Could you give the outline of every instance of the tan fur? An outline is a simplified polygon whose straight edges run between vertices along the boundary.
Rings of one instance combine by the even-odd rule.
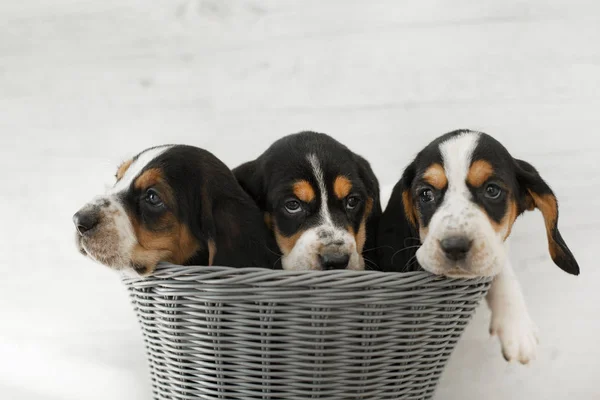
[[[304,230],[299,231],[292,235],[288,237],[281,234],[277,228],[275,228],[275,238],[278,245],[283,254],[287,255],[291,252],[295,245],[297,241],[301,236],[304,232]]]
[[[162,171],[158,168],[152,168],[145,171],[135,180],[134,185],[137,189],[146,189],[164,181],[162,175]]]
[[[412,200],[412,196],[409,190],[405,190],[402,194],[403,205],[405,214],[409,222],[415,227],[417,226],[417,221],[416,216],[417,214]]]
[[[359,255],[361,255],[366,241],[366,214],[359,226],[358,233],[357,231],[354,235],[356,244],[356,248]],[[353,233],[354,233],[352,229],[349,230]]]
[[[300,180],[295,182],[293,186],[293,191],[295,196],[300,200],[306,203],[309,203],[314,200],[315,196],[315,192],[313,188],[309,182],[305,180]]]
[[[133,161],[134,160],[130,159],[122,163],[121,164],[118,168],[117,172],[116,173],[116,178],[118,182],[125,174],[128,169],[131,165]]]
[[[507,239],[511,233],[513,225],[518,215],[518,209],[516,201],[514,199],[510,198],[507,203],[507,207],[504,218],[499,223],[495,221],[488,217],[490,223],[496,232],[500,232],[504,231],[506,232],[503,238],[503,241]]]
[[[368,198],[365,205],[365,212],[361,222],[359,226],[358,232],[355,233],[351,226],[348,227],[348,231],[354,235],[358,254],[361,255],[366,241],[366,222],[372,211],[373,203],[373,198]]]
[[[266,225],[269,229],[273,229],[272,226],[272,218],[270,214],[266,212],[264,214],[264,221]]]
[[[549,246],[549,251],[553,260],[558,256],[563,256],[564,252],[554,240],[553,236],[553,232],[557,224],[558,214],[558,206],[556,198],[552,194],[539,195],[529,190],[528,191],[530,196],[536,208],[540,210],[544,218]]]
[[[365,219],[369,217],[372,211],[373,205],[373,198],[369,197],[366,202],[365,207]]]
[[[423,175],[423,179],[432,186],[437,189],[440,190],[446,187],[448,183],[444,168],[440,164],[436,163],[428,168]]]
[[[480,187],[493,175],[494,171],[492,165],[488,161],[482,160],[478,160],[472,163],[467,176],[467,183],[473,187]]]
[[[427,227],[419,227],[419,231],[421,242],[424,242],[425,239],[428,234],[429,228]]]
[[[170,252],[167,250],[149,250],[138,244],[133,250],[131,260],[134,264],[134,270],[142,275],[148,275],[152,273],[159,262],[164,261],[170,261]]]
[[[352,184],[349,179],[344,176],[340,175],[341,176],[337,176],[334,182],[334,192],[336,196],[339,200],[346,198],[349,194],[352,188]]]
[[[209,255],[209,259],[208,266],[212,266],[217,252],[216,244],[215,244],[214,240],[210,239],[209,239],[207,244]]]
[[[190,258],[200,249],[200,245],[196,239],[191,233],[186,225],[180,223],[172,216],[168,216],[167,219],[171,220],[167,229],[156,232],[147,230],[136,221],[132,220],[135,233],[139,244],[135,250],[131,260],[136,264],[149,265],[143,260],[153,260],[166,261],[178,264],[182,264]]]
[[[151,231],[145,228],[135,215],[129,215],[138,243],[132,256],[132,261],[138,265],[145,266],[150,274],[158,261],[166,261],[181,265],[201,249],[200,244],[190,231],[187,225],[178,220],[169,209],[175,209],[175,200],[171,189],[163,179],[160,169],[150,169],[141,175],[135,182],[136,187],[145,188],[149,185],[155,187],[159,192],[168,209],[158,223],[156,230]]]

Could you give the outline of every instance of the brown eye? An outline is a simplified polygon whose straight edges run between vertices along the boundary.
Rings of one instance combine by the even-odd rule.
[[[291,213],[289,214],[294,214],[299,212],[302,210],[300,202],[296,200],[291,200],[286,202],[284,206],[287,212]]]
[[[425,204],[428,203],[435,201],[435,197],[432,189],[426,188],[427,189],[422,189],[419,193],[419,198],[421,202]]]
[[[346,203],[346,207],[348,210],[352,210],[356,208],[360,202],[360,198],[357,196],[351,196],[347,198]]]
[[[149,189],[146,193],[145,200],[150,206],[155,207],[162,207],[164,204],[162,200],[158,194],[154,189]]]
[[[499,198],[502,194],[502,190],[498,185],[494,184],[488,184],[485,188],[485,196],[490,199],[494,200]]]

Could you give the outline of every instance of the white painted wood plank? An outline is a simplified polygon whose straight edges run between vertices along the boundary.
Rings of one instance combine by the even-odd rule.
[[[600,229],[598,177],[600,106],[600,4],[593,0],[529,2],[520,0],[442,1],[192,0],[85,0],[0,1],[0,159],[1,203],[5,210],[0,231],[0,308],[4,311],[0,345],[0,394],[11,399],[148,399],[149,390],[139,334],[124,291],[115,275],[79,257],[72,243],[71,213],[109,182],[119,161],[145,147],[162,143],[188,143],[207,147],[231,166],[258,155],[268,143],[284,134],[310,128],[330,133],[370,159],[383,185],[392,185],[417,150],[442,132],[463,127],[483,130],[496,136],[517,156],[532,162],[555,189],[561,202],[561,230],[582,265],[582,277],[570,278],[553,266],[547,254],[542,219],[533,213],[519,221],[514,232],[512,257],[542,335],[541,359],[528,368],[505,365],[496,342],[487,339],[487,310],[481,309],[453,358],[437,397],[445,399],[592,399],[600,396],[595,382],[600,352],[594,344],[600,331],[595,248]]]

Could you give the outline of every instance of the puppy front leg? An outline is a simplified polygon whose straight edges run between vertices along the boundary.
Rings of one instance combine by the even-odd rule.
[[[535,359],[538,345],[538,331],[536,326],[530,318],[520,285],[513,270],[511,263],[508,260],[502,271],[495,278],[486,297],[487,302],[492,314],[490,328],[490,334],[499,336],[504,357],[509,362],[517,360],[524,365]]]

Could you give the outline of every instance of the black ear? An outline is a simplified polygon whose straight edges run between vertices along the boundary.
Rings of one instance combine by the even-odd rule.
[[[415,166],[413,161],[405,170],[402,177],[395,186],[379,224],[377,247],[379,252],[379,260],[381,268],[385,271],[405,272],[408,265],[412,263],[417,247],[411,247],[420,245],[418,220],[413,204],[411,187],[416,174]]]
[[[380,190],[379,183],[368,161],[359,155],[354,154],[355,161],[358,166],[359,177],[366,187],[369,198],[367,205],[366,216],[366,239],[363,252],[363,257],[368,261],[366,267],[372,269],[378,266],[378,256],[376,247],[378,228],[382,212],[380,198]]]
[[[203,222],[208,236],[207,245],[209,265],[240,267],[275,268],[278,257],[276,244],[263,220],[262,213],[252,199],[234,182],[236,187],[231,188],[213,201],[209,211],[205,214]]]
[[[250,196],[260,208],[264,210],[265,202],[264,175],[259,165],[259,160],[253,160],[245,163],[233,169],[233,173],[240,185]]]
[[[355,161],[359,167],[359,176],[361,180],[365,185],[369,196],[372,200],[372,207],[370,211],[370,215],[378,216],[381,214],[380,191],[379,183],[371,167],[369,162],[361,156],[354,154]]]
[[[530,164],[521,160],[515,159],[516,175],[520,193],[518,194],[519,206],[519,211],[522,212],[536,208],[541,211],[545,222],[550,255],[556,265],[566,272],[574,275],[578,275],[580,271],[578,264],[570,250],[562,237],[558,228],[558,202],[553,192],[546,182],[542,179],[537,170]]]

